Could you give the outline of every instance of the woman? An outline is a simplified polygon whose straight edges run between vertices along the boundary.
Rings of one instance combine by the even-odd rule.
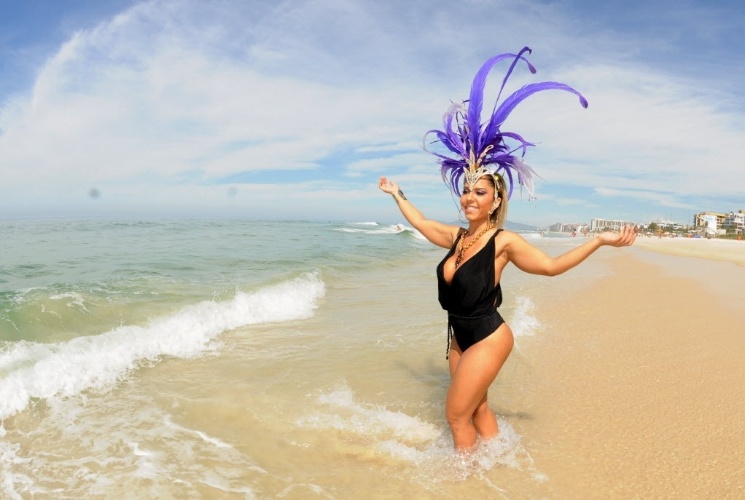
[[[479,438],[490,439],[499,433],[495,415],[488,407],[487,392],[510,353],[514,343],[512,332],[497,310],[502,301],[500,281],[503,270],[510,262],[527,273],[555,276],[577,265],[603,245],[618,247],[632,244],[637,233],[634,228],[626,227],[619,233],[605,233],[562,255],[552,258],[530,244],[518,234],[502,229],[514,177],[532,193],[532,169],[511,153],[518,149],[525,150],[529,143],[516,134],[501,132],[499,127],[515,105],[534,92],[549,89],[561,89],[577,94],[585,108],[587,103],[575,89],[553,82],[529,85],[508,97],[485,124],[480,123],[482,95],[486,75],[495,63],[506,58],[514,58],[503,84],[515,66],[530,49],[526,48],[518,54],[503,54],[488,60],[476,75],[468,105],[454,105],[445,116],[445,131],[431,131],[457,158],[437,154],[443,176],[455,192],[461,183],[460,207],[468,223],[467,229],[427,219],[405,196],[396,183],[384,177],[379,180],[380,190],[392,195],[406,220],[429,241],[450,250],[437,268],[439,302],[448,312],[448,354],[451,382],[446,399],[446,416],[457,451],[468,451],[475,448]],[[506,138],[516,139],[521,145],[511,150],[505,142]]]

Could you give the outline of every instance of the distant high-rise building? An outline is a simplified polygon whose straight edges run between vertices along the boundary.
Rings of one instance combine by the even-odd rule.
[[[608,229],[615,230],[619,230],[628,225],[631,226],[637,225],[635,223],[630,221],[601,219],[599,218],[594,218],[591,220],[590,231],[602,231]]]

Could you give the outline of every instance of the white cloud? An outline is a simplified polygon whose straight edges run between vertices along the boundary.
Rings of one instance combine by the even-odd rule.
[[[596,188],[595,191],[602,196],[611,197],[631,198],[638,201],[642,200],[653,201],[657,204],[665,207],[684,208],[689,208],[690,205],[680,201],[678,197],[672,195],[654,191],[615,189],[607,188]]]
[[[692,196],[743,198],[741,183],[736,182],[745,152],[742,115],[725,89],[702,91],[699,81],[635,59],[649,39],[632,39],[594,25],[578,35],[582,20],[558,4],[496,2],[431,2],[425,7],[392,1],[334,0],[267,2],[154,1],[138,4],[92,30],[79,32],[51,56],[28,93],[7,98],[0,109],[0,211],[19,203],[55,199],[64,204],[93,187],[101,190],[100,204],[136,197],[144,203],[185,205],[198,199],[220,208],[225,198],[224,179],[296,171],[328,187],[318,192],[317,184],[300,182],[296,187],[321,215],[328,196],[370,201],[369,210],[378,209],[376,198],[361,196],[380,174],[391,175],[425,200],[439,196],[444,212],[450,210],[434,159],[422,153],[420,140],[426,129],[437,128],[449,101],[466,98],[471,78],[480,63],[495,52],[519,49],[523,41],[533,42],[536,76],[517,70],[512,87],[529,81],[558,80],[575,86],[591,101],[584,111],[570,93],[545,92],[519,105],[504,127],[540,143],[526,158],[546,181],[537,183],[543,201],[587,212],[597,205],[559,193],[565,185],[594,189],[609,202],[621,194],[654,204],[674,207]],[[240,185],[229,203],[248,208],[253,199],[259,208],[263,193],[272,193],[273,175],[261,178],[270,185]],[[489,33],[470,41],[465,33]],[[504,22],[494,29],[495,16]]]
[[[575,82],[591,103],[587,110],[575,111],[565,97],[552,97],[550,107],[545,96],[525,103],[524,115],[516,116],[522,130],[530,129],[529,137],[541,137],[541,143],[536,153],[553,165],[537,171],[548,181],[588,187],[605,186],[652,190],[671,194],[670,198],[686,198],[703,192],[731,197],[744,194],[742,186],[736,182],[745,154],[745,130],[736,112],[721,108],[717,102],[707,102],[699,92],[675,82],[667,75],[629,67],[587,67],[577,67],[559,78]],[[534,120],[542,112],[541,119]]]

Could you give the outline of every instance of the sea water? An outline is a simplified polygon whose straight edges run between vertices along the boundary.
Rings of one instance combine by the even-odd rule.
[[[457,498],[467,495],[541,494],[545,479],[535,465],[511,402],[523,389],[523,374],[533,362],[520,352],[521,342],[542,332],[534,301],[543,284],[509,267],[502,276],[505,300],[501,311],[516,335],[516,348],[490,392],[490,404],[498,416],[501,433],[468,458],[454,453],[443,410],[449,377],[446,360],[446,316],[437,303],[435,268],[445,252],[405,225],[351,222],[212,220],[143,221],[46,219],[0,221],[0,497],[150,497],[323,498],[376,497]],[[547,251],[566,245],[554,238]],[[526,235],[531,241],[541,243],[539,235]]]

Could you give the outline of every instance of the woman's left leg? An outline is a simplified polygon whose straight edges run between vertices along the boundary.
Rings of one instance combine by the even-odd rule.
[[[482,438],[489,439],[497,436],[499,432],[498,424],[495,415],[488,406],[487,399],[487,395],[486,393],[474,412],[472,418],[475,429]]]

